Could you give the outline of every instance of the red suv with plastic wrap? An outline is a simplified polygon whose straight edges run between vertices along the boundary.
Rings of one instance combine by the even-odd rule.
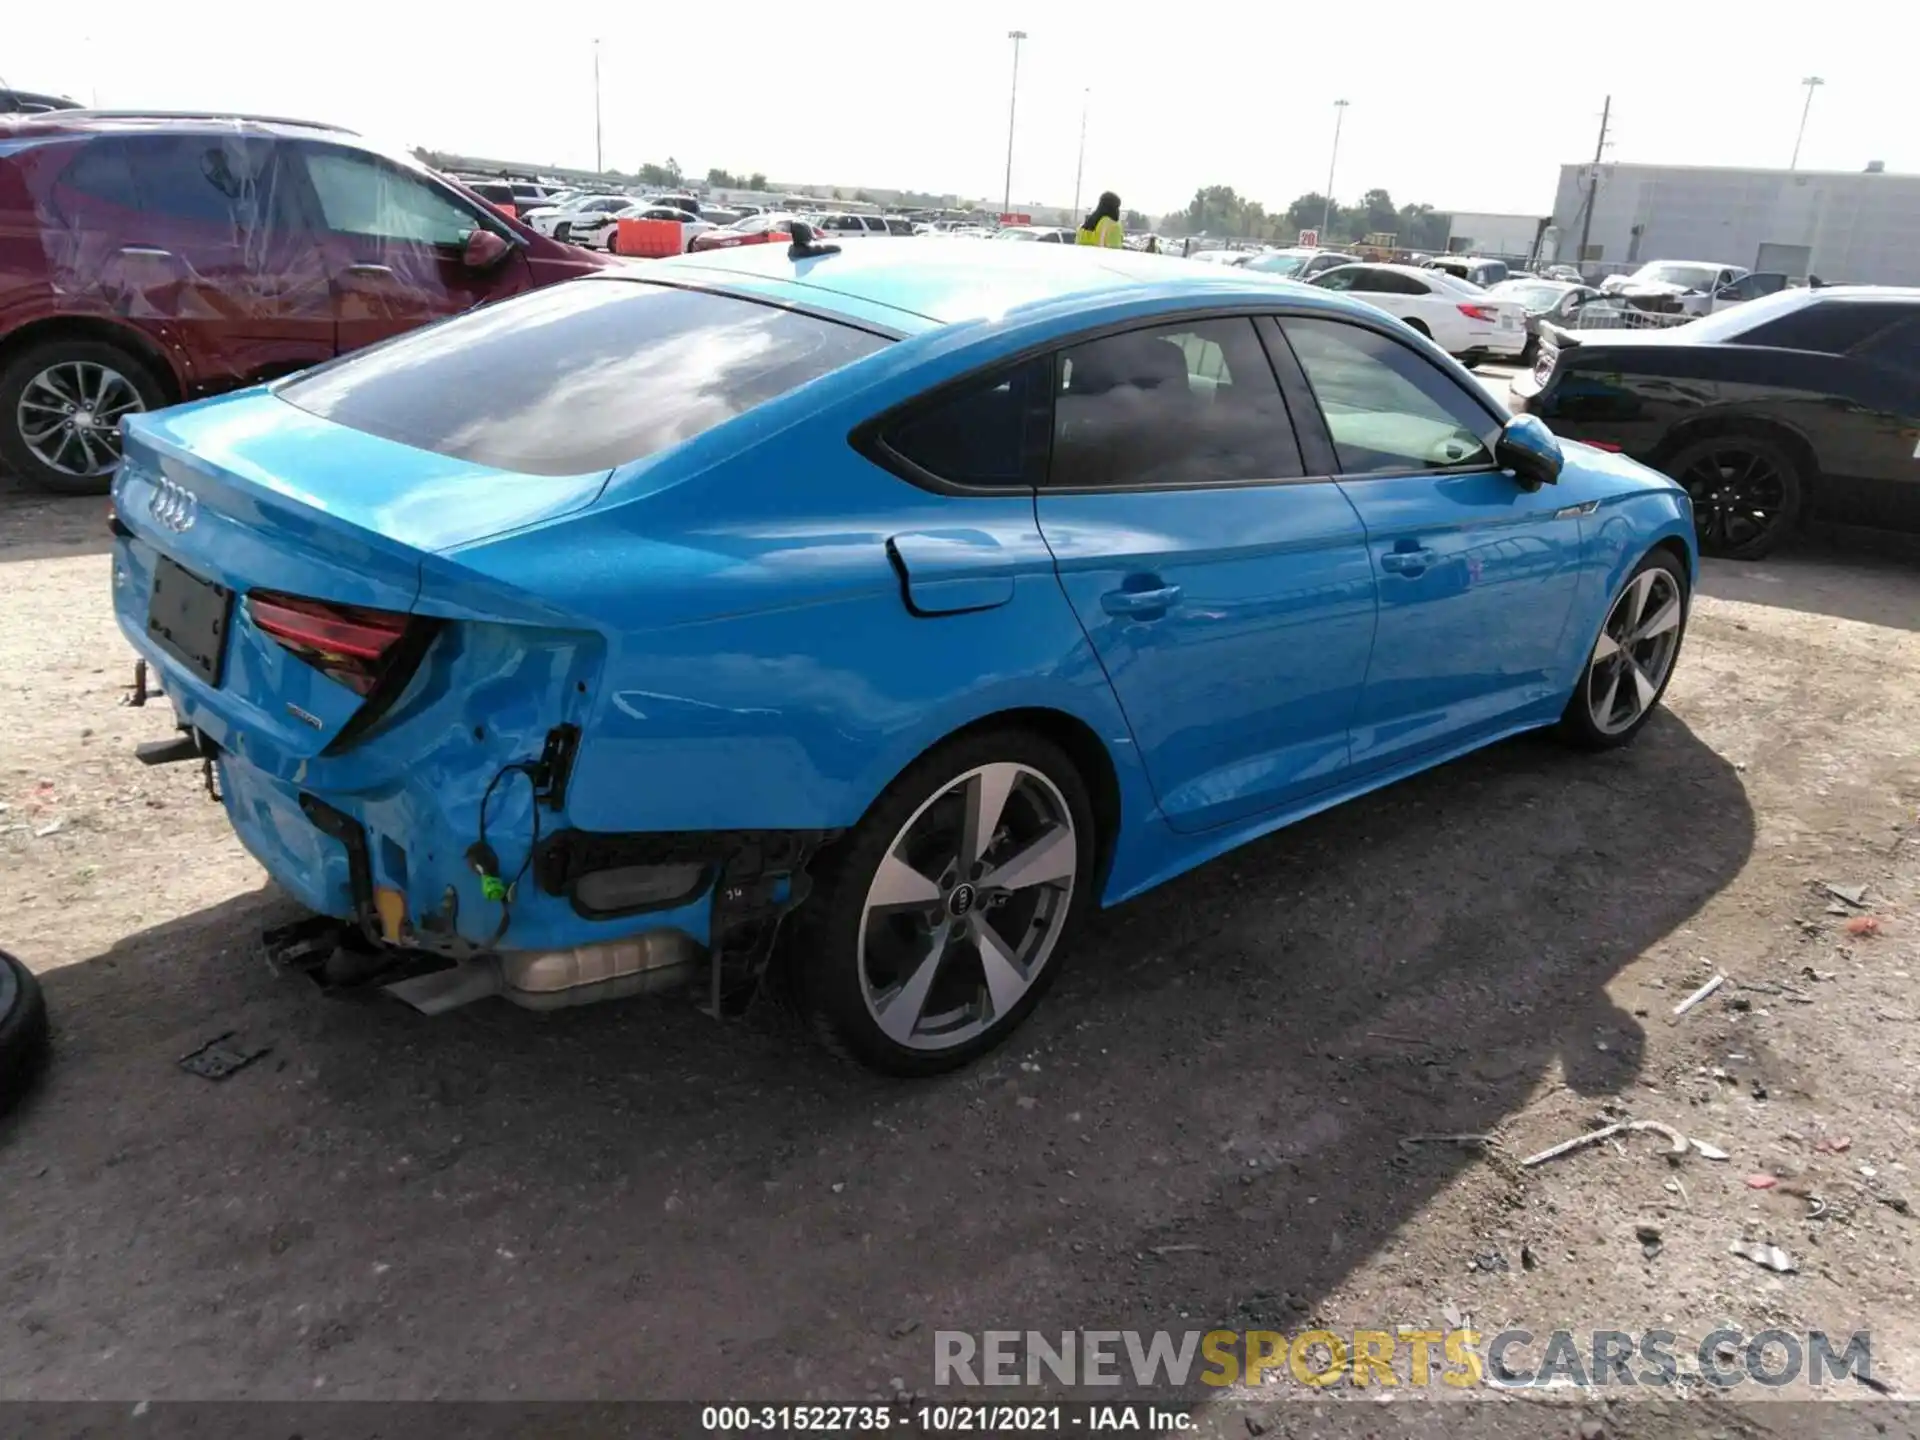
[[[63,493],[105,493],[120,455],[120,417],[288,373],[487,302],[600,269],[609,262],[539,234],[405,155],[386,153],[333,126],[274,119],[65,111],[33,116],[0,116],[0,468],[40,488]]]

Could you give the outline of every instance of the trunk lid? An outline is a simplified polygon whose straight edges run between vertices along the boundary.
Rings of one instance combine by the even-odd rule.
[[[180,639],[163,645],[155,623],[198,633],[197,654],[218,656],[218,664],[186,665],[169,680],[176,705],[226,749],[264,741],[287,757],[318,755],[370,703],[391,703],[391,691],[367,695],[325,672],[254,623],[246,597],[261,592],[400,616],[416,613],[425,567],[441,568],[440,552],[585,508],[603,490],[607,474],[545,478],[500,471],[347,429],[257,390],[131,418],[114,490],[115,515],[128,536],[119,551],[114,602],[123,628],[146,648],[182,662]],[[200,592],[207,581],[231,595],[222,613],[220,597]],[[171,599],[156,601],[156,576]],[[214,645],[205,627],[216,625],[222,638]]]

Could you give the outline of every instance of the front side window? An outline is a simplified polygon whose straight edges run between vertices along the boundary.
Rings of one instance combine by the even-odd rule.
[[[304,155],[323,223],[336,233],[451,248],[461,247],[480,222],[477,216],[429,184],[373,157],[348,151],[308,146]]]
[[[1362,277],[1361,267],[1349,265],[1323,271],[1313,277],[1313,283],[1320,288],[1337,291],[1344,291],[1358,287]]]
[[[1359,475],[1492,465],[1490,439],[1498,424],[1442,371],[1423,356],[1371,329],[1339,321],[1290,317],[1282,325],[1326,419],[1342,474]]]
[[[1053,366],[1042,358],[986,375],[943,395],[886,430],[883,444],[929,474],[954,484],[993,488],[1022,488],[1031,484],[1026,460],[1029,417],[1044,403]]]
[[[295,378],[276,389],[281,399],[322,418],[391,440],[472,463],[540,475],[583,474],[631,462],[670,448],[890,343],[846,324],[724,296],[624,280],[585,279],[546,288],[406,334]]]
[[[1271,367],[1250,320],[1235,317],[1131,331],[1067,349],[1057,357],[1050,486],[1074,488],[1159,488],[1295,478],[1304,473],[1297,442]]]

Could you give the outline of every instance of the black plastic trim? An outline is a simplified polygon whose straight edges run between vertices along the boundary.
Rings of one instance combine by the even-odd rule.
[[[568,828],[546,835],[535,853],[532,870],[534,881],[546,894],[567,898],[577,914],[589,919],[610,919],[673,908],[688,903],[712,885],[722,871],[731,876],[788,872],[801,866],[819,846],[841,832],[834,830],[742,830],[699,832],[594,832]],[[699,884],[680,896],[642,906],[602,912],[583,905],[577,895],[577,882],[585,875],[610,869],[698,862],[703,868]]]

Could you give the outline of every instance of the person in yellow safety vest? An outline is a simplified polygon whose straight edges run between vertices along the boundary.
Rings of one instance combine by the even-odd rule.
[[[1102,192],[1094,211],[1090,212],[1077,232],[1077,244],[1110,248],[1124,248],[1124,231],[1120,220],[1121,200],[1112,192]]]

